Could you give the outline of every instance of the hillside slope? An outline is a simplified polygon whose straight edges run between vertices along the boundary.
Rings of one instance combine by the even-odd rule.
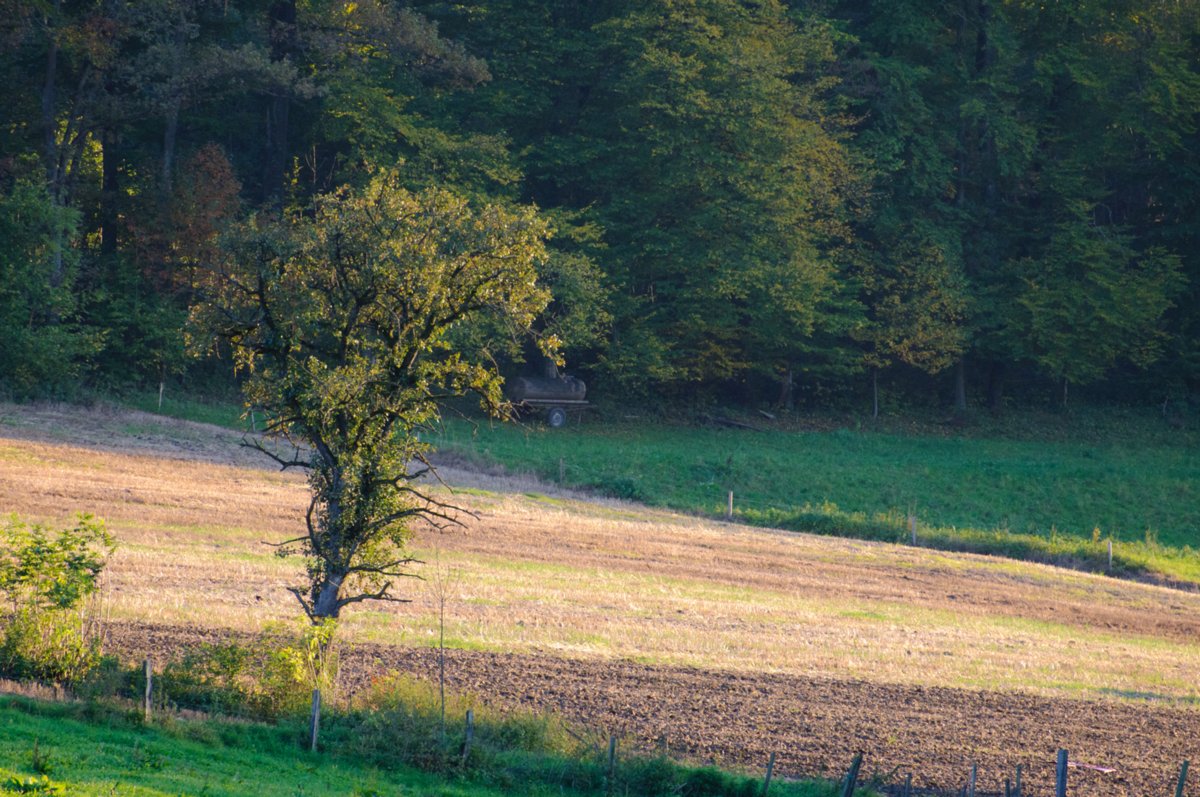
[[[918,783],[952,787],[974,760],[993,784],[1021,762],[1037,782],[1051,775],[1055,747],[1068,747],[1075,759],[1116,771],[1079,770],[1088,794],[1124,794],[1130,789],[1163,789],[1199,734],[1200,595],[1018,562],[712,523],[616,502],[589,503],[535,484],[446,469],[459,501],[475,514],[459,532],[419,534],[414,544],[430,575],[440,569],[449,578],[446,633],[453,648],[449,680],[493,700],[547,709],[654,744],[664,736],[671,749],[694,757],[758,765],[773,749],[785,773],[832,771],[861,748],[875,770],[912,769]],[[121,543],[106,584],[114,644],[131,656],[165,651],[226,634],[254,632],[267,620],[295,617],[297,608],[283,588],[300,578],[299,562],[278,559],[264,541],[285,539],[301,521],[306,489],[302,476],[258,468],[232,432],[127,412],[5,407],[0,417],[0,507],[32,518],[61,519],[83,509],[105,518]],[[392,667],[430,674],[428,647],[436,638],[434,590],[418,582],[407,585],[411,604],[360,609],[345,618],[343,635],[360,646],[348,656],[344,673],[351,688]]]

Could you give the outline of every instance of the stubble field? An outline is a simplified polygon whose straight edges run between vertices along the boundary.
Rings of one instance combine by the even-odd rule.
[[[411,603],[350,611],[343,624],[345,683],[350,692],[389,669],[431,673],[438,581],[445,586],[450,682],[490,700],[544,709],[650,748],[663,744],[689,758],[760,767],[776,751],[783,773],[833,773],[862,749],[868,770],[911,772],[919,785],[955,788],[975,761],[989,789],[1023,763],[1037,793],[1046,793],[1058,746],[1083,765],[1071,774],[1080,794],[1165,794],[1181,759],[1194,758],[1200,738],[1200,595],[1015,562],[906,547],[766,531],[708,522],[613,502],[586,502],[528,481],[445,469],[444,477],[459,488],[456,500],[475,514],[460,531],[419,533],[415,545],[430,581],[405,583]],[[300,563],[276,558],[267,543],[295,535],[307,498],[302,476],[265,469],[258,457],[237,447],[238,435],[210,427],[115,411],[7,407],[0,409],[0,508],[33,519],[62,521],[78,510],[104,517],[121,544],[107,574],[106,599],[113,645],[131,656],[172,653],[198,641],[257,630],[264,622],[295,617],[298,609],[284,587],[299,582]]]

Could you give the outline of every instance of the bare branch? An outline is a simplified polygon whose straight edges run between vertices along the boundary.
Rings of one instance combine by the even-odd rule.
[[[276,548],[284,548],[295,543],[302,542],[309,538],[306,536],[302,536],[277,543],[266,541],[260,541],[261,544]]]
[[[392,586],[390,582],[382,587],[379,591],[371,593],[365,593],[338,599],[337,606],[339,610],[345,606],[354,603],[370,600],[378,600],[399,603],[410,603],[411,599],[398,598],[387,594],[388,589]]]
[[[392,577],[406,577],[424,580],[421,575],[413,572],[396,571],[395,568],[413,564],[426,564],[423,560],[407,557],[382,565],[371,565],[363,564],[352,566],[349,572],[356,573],[368,573]]]
[[[251,438],[245,435],[242,439],[241,446],[255,450],[265,455],[279,464],[281,471],[291,467],[311,468],[311,461],[299,459],[300,451],[299,447],[295,447],[293,458],[289,460],[281,457],[271,450],[264,446],[260,438]]]

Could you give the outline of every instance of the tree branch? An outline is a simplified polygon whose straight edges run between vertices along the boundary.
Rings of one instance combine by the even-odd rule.
[[[385,584],[379,591],[372,593],[362,593],[358,595],[342,598],[338,598],[336,606],[339,610],[347,605],[368,600],[378,600],[399,603],[410,603],[411,599],[398,598],[387,594],[388,589],[392,586],[390,582]]]
[[[299,447],[295,447],[294,459],[288,460],[284,459],[265,447],[262,443],[260,438],[251,438],[244,436],[240,446],[258,451],[270,458],[280,465],[280,470],[285,470],[290,467],[312,468],[311,461],[298,459],[300,451]]]
[[[350,573],[368,573],[392,577],[407,577],[425,580],[419,573],[395,571],[394,568],[415,564],[426,564],[423,560],[412,557],[406,557],[381,565],[373,565],[363,564],[350,567]]]

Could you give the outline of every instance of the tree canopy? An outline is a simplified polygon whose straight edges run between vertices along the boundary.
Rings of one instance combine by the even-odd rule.
[[[287,213],[279,222],[256,218],[229,233],[225,256],[207,274],[190,321],[194,347],[227,345],[241,374],[247,403],[268,417],[267,441],[254,443],[284,468],[297,467],[308,471],[311,491],[305,534],[279,549],[306,557],[310,583],[292,589],[311,618],[336,618],[345,605],[366,599],[390,599],[393,579],[408,575],[405,544],[414,521],[452,521],[453,508],[432,497],[420,484],[429,469],[418,432],[432,423],[446,400],[473,393],[492,414],[501,409],[500,377],[494,368],[495,344],[473,351],[453,343],[456,328],[488,320],[505,326],[513,335],[500,346],[529,331],[550,297],[537,281],[537,266],[546,256],[547,225],[532,209],[473,204],[442,188],[410,193],[391,171],[377,176],[361,191],[344,188],[318,197],[309,211]],[[293,443],[289,451],[272,446],[272,439]],[[553,339],[540,342],[552,354]]]
[[[592,383],[592,394],[793,405],[884,383],[949,400],[1061,400],[1071,384],[1119,398],[1178,397],[1200,393],[1200,14],[1196,4],[1138,0],[1030,4],[1008,0],[840,0],[820,4],[786,0],[599,0],[593,3],[261,0],[0,0],[0,322],[0,393],[17,398],[165,379],[212,380],[221,366],[189,360],[181,343],[185,321],[213,265],[236,251],[223,229],[290,218],[348,186],[361,190],[383,169],[415,197],[437,187],[482,206],[534,205],[556,233],[535,265],[550,308],[533,326],[563,339],[563,355]],[[505,337],[503,329],[483,323],[449,333],[455,345],[474,348]],[[501,373],[518,373],[520,346],[496,359]]]

